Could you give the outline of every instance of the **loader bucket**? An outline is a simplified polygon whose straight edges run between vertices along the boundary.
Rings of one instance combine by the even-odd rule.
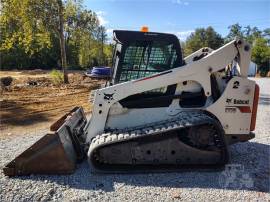
[[[6,165],[3,169],[5,175],[10,176],[22,175],[37,174],[69,174],[75,171],[77,162],[82,161],[85,156],[84,150],[82,146],[84,143],[84,137],[83,130],[86,123],[86,118],[82,108],[80,107],[76,107],[68,113],[62,117],[51,126],[52,134],[47,134],[40,139],[30,147]]]

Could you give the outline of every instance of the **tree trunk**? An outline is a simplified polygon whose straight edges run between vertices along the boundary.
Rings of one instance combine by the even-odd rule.
[[[106,65],[104,63],[104,38],[103,29],[102,31],[102,35],[101,44],[102,42],[101,46],[102,60],[102,65]]]
[[[62,69],[64,76],[64,83],[68,83],[68,78],[66,69],[67,67],[66,55],[65,44],[64,34],[63,12],[63,5],[62,0],[58,0],[59,17],[59,35],[60,41],[61,57]]]
[[[90,67],[92,65],[91,60],[91,51],[90,53],[91,49],[91,36],[89,33],[89,45],[88,49],[89,47],[88,56],[88,66]]]

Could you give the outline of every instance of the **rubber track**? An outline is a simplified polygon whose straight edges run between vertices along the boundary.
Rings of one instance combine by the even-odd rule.
[[[109,164],[106,166],[105,164],[104,170],[96,166],[96,162],[94,162],[95,156],[95,151],[103,147],[116,143],[133,140],[137,138],[141,138],[145,136],[161,135],[170,131],[182,129],[190,127],[194,127],[205,124],[211,124],[215,126],[220,132],[219,137],[215,135],[215,143],[218,148],[222,149],[224,162],[221,163],[223,164],[227,163],[228,159],[227,148],[224,137],[224,132],[219,122],[213,118],[203,113],[203,111],[198,110],[196,111],[183,111],[177,116],[166,120],[131,128],[126,128],[121,130],[115,129],[108,129],[104,134],[98,135],[93,139],[89,148],[88,155],[88,160],[96,172],[108,172],[108,168]]]

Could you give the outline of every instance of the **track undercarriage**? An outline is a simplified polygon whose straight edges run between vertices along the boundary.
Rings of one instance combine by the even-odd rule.
[[[198,167],[220,166],[226,164],[228,160],[227,146],[224,137],[224,133],[218,122],[214,119],[199,111],[180,112],[180,115],[171,119],[138,127],[122,130],[110,130],[103,134],[94,138],[90,146],[89,153],[89,160],[97,172],[110,172],[137,171],[177,169],[192,167]]]

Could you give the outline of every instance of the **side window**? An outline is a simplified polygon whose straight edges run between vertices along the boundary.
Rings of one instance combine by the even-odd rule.
[[[143,54],[145,50],[145,46],[141,43],[135,44],[137,43],[134,43],[129,46],[126,49],[122,63],[121,73],[119,82],[122,82],[131,80],[139,78],[140,74],[139,69],[140,71],[140,63],[142,63],[143,55]]]
[[[174,68],[174,64],[177,58],[176,51],[177,50],[173,49],[173,44],[164,44],[161,42],[154,42],[151,49],[151,53],[149,59],[149,69],[152,69],[158,71],[164,71],[169,69]]]

